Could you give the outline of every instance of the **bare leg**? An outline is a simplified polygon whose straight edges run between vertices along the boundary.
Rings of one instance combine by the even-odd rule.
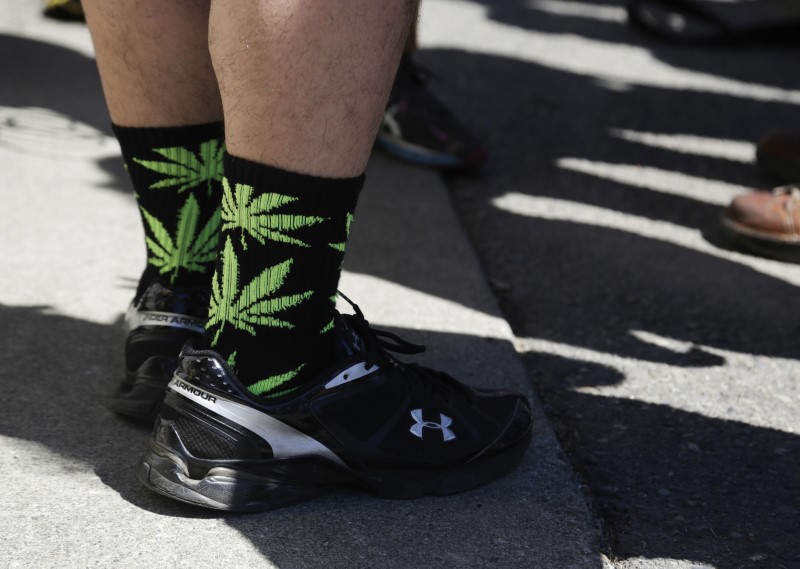
[[[113,122],[118,125],[155,127],[192,125],[219,121],[222,117],[220,98],[208,50],[208,32],[209,0],[113,0],[84,0],[83,4],[95,47],[98,65],[107,102]]]
[[[209,36],[211,53],[223,100],[227,150],[235,156],[301,173],[332,177],[356,176],[363,172],[376,134],[410,25],[416,13],[416,2],[411,0],[382,1],[354,0],[339,2],[308,0],[283,1],[212,0]]]

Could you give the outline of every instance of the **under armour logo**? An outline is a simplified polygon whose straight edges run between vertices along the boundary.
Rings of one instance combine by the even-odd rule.
[[[415,422],[410,429],[411,433],[421,439],[423,438],[423,428],[439,429],[442,433],[444,443],[445,442],[456,439],[454,432],[448,428],[452,423],[452,419],[444,414],[440,414],[440,423],[429,421],[424,421],[422,414],[422,409],[415,409],[411,411],[411,415]]]

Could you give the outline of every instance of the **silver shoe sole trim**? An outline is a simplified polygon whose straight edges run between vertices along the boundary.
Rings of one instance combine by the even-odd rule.
[[[189,316],[183,314],[155,311],[139,311],[134,306],[130,306],[126,314],[125,319],[129,332],[141,326],[154,326],[186,329],[201,334],[205,333],[205,320]]]
[[[276,459],[318,456],[327,459],[344,468],[349,469],[345,463],[332,451],[315,439],[260,411],[204,390],[183,380],[175,375],[168,387],[178,394],[207,409],[250,430],[269,444]]]

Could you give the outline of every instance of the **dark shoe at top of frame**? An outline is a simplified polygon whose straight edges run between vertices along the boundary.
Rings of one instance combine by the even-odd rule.
[[[800,181],[800,131],[785,131],[771,134],[759,141],[757,148],[757,161],[760,168],[777,181],[783,183],[794,183]]]
[[[157,415],[168,384],[176,369],[181,348],[187,340],[202,336],[208,309],[209,291],[203,288],[176,289],[160,282],[156,282],[147,287],[139,299],[132,303],[126,315],[128,330],[125,348],[125,378],[112,396],[111,409],[115,412],[137,420],[152,423]]]
[[[800,263],[800,185],[787,185],[775,189],[771,192],[752,192],[735,198],[725,211],[722,218],[724,228],[737,244],[747,251],[784,261]]]
[[[463,385],[443,373],[398,361],[387,352],[414,353],[423,350],[388,333],[371,329],[358,310],[355,316],[336,316],[337,360],[313,384],[272,399],[253,396],[236,377],[234,371],[213,351],[195,349],[187,343],[159,415],[138,475],[148,488],[177,500],[211,508],[234,511],[264,511],[311,499],[336,488],[353,487],[382,497],[405,498],[461,492],[496,479],[511,470],[520,461],[530,441],[532,421],[527,400],[513,392],[476,390]]]
[[[409,55],[404,55],[401,62],[377,138],[378,145],[398,158],[417,164],[445,169],[475,169],[485,161],[485,151],[482,145],[451,113],[428,88],[429,72],[415,63]]]

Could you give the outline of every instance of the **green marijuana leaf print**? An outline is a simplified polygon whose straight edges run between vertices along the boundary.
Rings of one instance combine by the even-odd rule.
[[[223,223],[221,231],[241,229],[241,245],[246,249],[245,232],[264,246],[266,238],[278,242],[308,247],[307,243],[287,235],[288,232],[325,221],[324,217],[267,213],[295,201],[299,198],[273,193],[262,194],[253,200],[253,187],[245,184],[235,184],[233,191],[227,178],[223,177],[222,217]]]
[[[180,268],[192,272],[206,272],[215,259],[219,233],[220,217],[218,208],[196,236],[195,233],[200,215],[200,208],[195,197],[191,194],[178,213],[178,224],[174,240],[161,221],[142,208],[141,210],[153,237],[146,236],[146,243],[149,253],[147,262],[158,268],[161,274],[172,272],[170,279],[173,283]]]
[[[346,220],[345,224],[346,236],[349,237],[351,225],[354,219],[354,217],[351,213],[347,213]],[[342,241],[344,242],[332,243],[327,244],[332,248],[340,252],[344,253],[346,244],[346,241]]]
[[[334,320],[332,317],[331,320],[320,330],[319,334],[324,334],[334,329]],[[336,304],[338,293],[328,298],[334,305],[334,309]]]
[[[252,385],[248,386],[248,388],[253,394],[258,396],[272,391],[294,378],[302,369],[305,365],[305,363],[288,372],[274,375],[261,380]]]
[[[153,171],[168,176],[150,185],[149,189],[155,189],[176,187],[179,193],[202,184],[206,182],[208,195],[212,195],[212,182],[222,179],[224,146],[219,140],[213,139],[200,144],[198,156],[183,147],[157,148],[152,150],[166,158],[170,161],[150,161],[134,158],[133,161]]]
[[[227,365],[233,370],[235,371],[236,365],[236,360],[237,352],[235,349],[229,356],[226,361]]]
[[[225,325],[230,324],[235,328],[256,336],[255,326],[277,327],[290,329],[294,327],[290,322],[272,316],[297,305],[309,298],[314,292],[310,290],[299,294],[274,297],[269,297],[282,287],[294,260],[290,259],[267,268],[239,291],[239,264],[229,236],[222,251],[222,263],[221,274],[212,277],[212,293],[209,310],[209,318],[206,324],[207,329],[220,326],[210,344],[215,346]]]

